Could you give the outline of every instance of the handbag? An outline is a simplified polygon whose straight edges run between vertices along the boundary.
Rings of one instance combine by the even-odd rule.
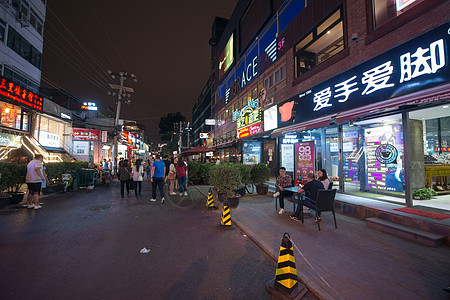
[[[134,190],[135,186],[134,185],[134,181],[132,180],[130,180],[129,187],[130,190]]]

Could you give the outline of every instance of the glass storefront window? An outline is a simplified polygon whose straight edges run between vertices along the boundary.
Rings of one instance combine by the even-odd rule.
[[[343,126],[343,139],[344,191],[350,193],[370,193],[377,197],[376,195],[388,195],[404,197],[405,190],[403,128],[401,115],[394,115],[377,119],[367,120],[359,122],[355,122],[353,126]]]
[[[333,180],[333,188],[339,189],[339,155],[338,132],[338,127],[334,127],[325,129],[325,150],[323,158],[323,167],[327,172],[331,182]]]

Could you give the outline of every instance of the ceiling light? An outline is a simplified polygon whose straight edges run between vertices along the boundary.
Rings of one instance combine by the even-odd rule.
[[[7,115],[10,111],[10,109],[9,108],[5,108],[5,112]]]
[[[330,34],[331,32],[332,31],[327,31],[327,34]]]

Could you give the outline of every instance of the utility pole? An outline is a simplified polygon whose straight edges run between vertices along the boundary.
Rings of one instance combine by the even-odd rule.
[[[181,154],[182,142],[182,136],[183,128],[182,121],[180,121],[179,124],[179,135],[178,150],[179,154]]]
[[[137,82],[137,77],[133,74],[128,75],[126,72],[113,73],[110,69],[107,72],[114,80],[116,76],[120,76],[120,85],[116,85],[110,84],[108,85],[113,89],[117,89],[119,90],[118,94],[109,92],[108,91],[108,95],[115,97],[117,96],[118,101],[117,102],[116,117],[115,115],[114,130],[113,153],[113,161],[117,156],[117,150],[118,152],[117,142],[119,130],[119,123],[121,104],[123,99],[127,105],[131,103],[131,95],[128,93],[134,92],[134,88],[124,87],[123,85],[124,81],[128,78],[132,78],[134,82]]]

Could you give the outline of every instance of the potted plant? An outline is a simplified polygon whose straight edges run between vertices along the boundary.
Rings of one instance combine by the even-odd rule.
[[[234,164],[230,163],[223,163],[221,164],[212,166],[209,171],[210,178],[210,182],[217,190],[219,194],[222,193],[224,205],[232,207],[236,207],[239,203],[240,195],[235,192],[242,184],[241,178],[241,174],[238,169]],[[220,202],[220,195],[219,200]]]
[[[10,170],[6,165],[5,163],[0,163],[0,208],[2,208],[8,205],[9,205],[10,200],[11,196],[9,193],[7,193],[10,183],[11,179],[11,175]]]
[[[11,177],[8,189],[8,193],[11,195],[10,204],[14,204],[14,205],[19,203],[23,200],[25,192],[20,192],[20,189],[25,182],[25,179],[27,171],[27,166],[25,165],[16,164],[8,163],[7,166],[10,170]]]
[[[193,162],[188,162],[188,168],[189,180],[195,185],[200,185],[202,180],[200,175],[201,173],[202,162],[197,162],[191,161]]]
[[[238,193],[242,196],[244,196],[246,192],[245,190],[245,186],[251,183],[251,167],[241,163],[237,163],[236,166],[238,169],[241,175],[242,186],[237,190],[237,194]]]
[[[437,196],[437,194],[433,189],[429,188],[424,188],[420,189],[414,190],[412,195],[414,200],[425,200],[432,199],[432,197]]]
[[[256,188],[258,194],[263,195],[267,194],[268,190],[268,185],[265,183],[269,180],[270,176],[270,171],[269,167],[265,164],[264,163],[261,163],[254,165],[251,170],[251,181],[255,184]]]

